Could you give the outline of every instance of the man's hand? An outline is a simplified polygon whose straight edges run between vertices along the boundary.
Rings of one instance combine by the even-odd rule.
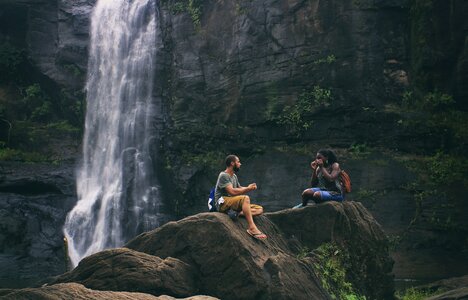
[[[252,183],[248,185],[248,187],[249,191],[254,190],[258,189],[257,188],[257,187],[256,183]]]

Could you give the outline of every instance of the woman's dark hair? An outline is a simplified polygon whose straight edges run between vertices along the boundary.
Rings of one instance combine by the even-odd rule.
[[[228,168],[231,164],[231,163],[236,161],[237,157],[238,156],[234,155],[230,154],[232,155],[228,155],[225,160],[226,166],[228,166]]]
[[[331,165],[336,162],[338,162],[338,160],[335,154],[332,150],[328,149],[322,149],[317,152],[328,159],[326,165]]]

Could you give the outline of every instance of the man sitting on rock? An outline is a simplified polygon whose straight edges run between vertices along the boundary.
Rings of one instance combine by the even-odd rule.
[[[227,213],[230,210],[238,212],[245,217],[248,223],[247,233],[253,237],[262,240],[268,237],[258,229],[253,220],[253,216],[259,215],[263,213],[263,209],[261,206],[250,203],[250,197],[244,194],[250,191],[257,189],[256,183],[252,183],[245,187],[241,186],[235,173],[240,170],[241,163],[238,157],[234,155],[228,155],[225,160],[227,169],[219,174],[215,191],[215,200],[218,205],[219,211]]]

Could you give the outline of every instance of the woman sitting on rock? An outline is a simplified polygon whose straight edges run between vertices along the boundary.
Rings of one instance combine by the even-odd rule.
[[[340,181],[340,176],[341,170],[336,156],[332,150],[324,149],[318,151],[315,160],[311,162],[311,167],[313,171],[311,182],[312,188],[306,189],[302,194],[302,203],[293,208],[298,208],[306,206],[309,200],[313,200],[316,203],[321,203],[327,201],[343,201],[344,195]]]

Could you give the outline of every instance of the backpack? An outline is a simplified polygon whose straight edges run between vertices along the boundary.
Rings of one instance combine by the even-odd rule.
[[[343,169],[340,174],[340,179],[341,185],[342,187],[344,192],[349,193],[352,191],[352,186],[351,182],[350,177]]]
[[[215,202],[215,188],[213,187],[210,191],[208,202],[208,211],[210,212],[214,212],[218,211],[217,206]]]

